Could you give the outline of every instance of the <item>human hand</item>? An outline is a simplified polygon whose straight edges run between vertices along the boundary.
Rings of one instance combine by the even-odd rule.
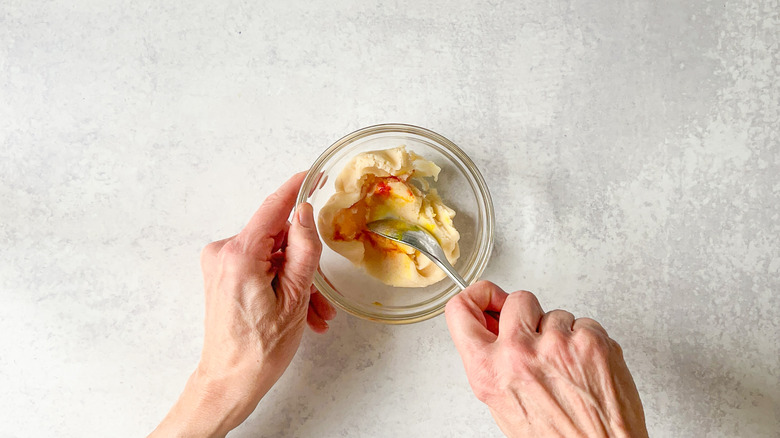
[[[323,333],[329,328],[326,321],[335,317],[335,310],[312,286],[313,275],[318,265],[321,247],[310,204],[303,204],[298,207],[291,223],[287,219],[305,174],[298,173],[266,199],[243,230],[236,236],[209,244],[202,252],[201,263],[204,278],[206,308],[204,342],[200,363],[190,378],[180,399],[151,436],[223,436],[244,421],[289,365],[300,343],[306,321],[315,332]]]
[[[598,322],[587,318],[574,319],[571,313],[561,310],[544,313],[536,297],[531,292],[521,291],[508,294],[492,283],[483,281],[471,286],[449,301],[446,307],[446,320],[455,345],[462,358],[470,384],[477,398],[487,404],[499,427],[509,437],[534,436],[647,437],[643,409],[638,393],[619,346]]]

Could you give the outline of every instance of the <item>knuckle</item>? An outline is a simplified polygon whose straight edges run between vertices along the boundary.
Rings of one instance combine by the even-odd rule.
[[[585,317],[576,319],[587,329],[599,332],[606,335],[607,333],[606,329],[597,321],[591,318]]]
[[[578,318],[578,320],[589,325],[591,325],[595,327],[601,327],[601,324],[599,323],[595,320],[591,318],[587,317],[581,317],[583,318]]]
[[[221,262],[233,262],[239,257],[243,256],[243,252],[234,239],[230,241],[225,243],[219,250],[217,254],[217,259]]]
[[[566,310],[562,309],[556,309],[549,313],[554,313],[556,317],[573,321],[574,319],[574,315],[570,312]]]
[[[240,243],[234,240],[231,240],[223,245],[216,255],[215,259],[218,269],[226,273],[237,274],[244,272],[250,272],[256,270],[258,261],[248,257]]]
[[[609,353],[611,346],[609,338],[595,331],[589,330],[582,330],[572,339],[576,347],[580,350],[587,354],[601,357],[605,356]]]
[[[521,292],[519,291],[511,293],[506,297],[505,306],[506,304],[506,303],[513,302],[521,299],[522,295],[518,292]]]
[[[523,291],[519,291],[511,293],[507,296],[505,302],[505,306],[509,304],[513,307],[515,305],[509,303],[515,303],[515,302],[519,304],[524,302],[525,298],[523,294],[521,292]]]
[[[531,292],[526,290],[519,290],[514,292],[510,295],[515,295],[519,298],[536,300],[536,296]]]
[[[470,287],[474,289],[481,289],[492,288],[496,286],[491,282],[487,280],[480,280],[471,285]]]
[[[486,291],[491,293],[506,294],[498,285],[487,280],[479,280],[465,289],[464,291],[465,295],[469,295],[471,296],[478,295]]]
[[[506,299],[508,301],[514,302],[516,301],[524,306],[540,307],[537,299],[535,295],[531,292],[524,290],[518,290],[508,295]]]
[[[611,338],[608,338],[608,343],[611,349],[618,354],[618,356],[622,358],[623,356],[623,350],[619,343]]]
[[[219,252],[220,246],[219,242],[211,242],[203,247],[201,251],[201,262],[204,263],[208,261],[213,259],[217,254]]]

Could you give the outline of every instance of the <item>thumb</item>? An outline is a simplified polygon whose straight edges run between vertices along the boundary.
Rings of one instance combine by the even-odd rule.
[[[287,237],[287,246],[285,250],[285,261],[283,269],[279,274],[280,298],[285,304],[293,308],[306,303],[314,273],[318,267],[322,246],[315,225],[312,206],[306,202],[299,205],[295,212]]]
[[[488,325],[488,318],[492,318],[487,312],[500,312],[508,295],[498,286],[490,282],[480,281],[468,287],[450,300],[446,305],[445,314],[447,325],[454,343],[461,356],[465,359],[471,356],[474,352],[497,340],[497,335],[491,331]]]

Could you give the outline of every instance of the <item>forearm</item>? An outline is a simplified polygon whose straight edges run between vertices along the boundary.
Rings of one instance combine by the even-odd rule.
[[[225,390],[227,383],[206,377],[196,369],[188,380],[184,390],[175,404],[161,423],[149,436],[150,438],[159,437],[223,437],[245,419],[255,408],[259,399],[255,401],[253,397],[230,396],[230,391]]]

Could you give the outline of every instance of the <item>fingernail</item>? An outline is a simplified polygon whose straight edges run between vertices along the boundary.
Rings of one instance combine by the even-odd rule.
[[[301,225],[306,228],[313,228],[314,226],[313,210],[311,205],[308,203],[304,203],[298,206],[297,212],[298,216],[298,220]]]

